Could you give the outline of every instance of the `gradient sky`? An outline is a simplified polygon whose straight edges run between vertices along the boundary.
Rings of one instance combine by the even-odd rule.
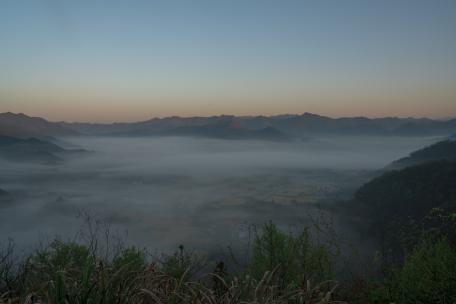
[[[370,1],[366,0],[264,1],[196,1],[129,1],[0,0],[0,111],[22,112],[55,120],[84,121],[129,121],[146,119],[154,116],[235,114],[240,115],[312,112],[332,116],[414,116],[443,117],[456,116],[456,0],[392,0]]]

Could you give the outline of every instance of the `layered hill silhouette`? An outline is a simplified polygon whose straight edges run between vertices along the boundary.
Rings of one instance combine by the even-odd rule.
[[[456,133],[456,119],[444,120],[435,120],[424,118],[398,118],[392,117],[371,119],[363,117],[339,118],[332,118],[309,113],[298,115],[252,116],[230,116],[226,115],[206,117],[178,117],[156,118],[145,121],[129,123],[113,123],[109,124],[83,123],[50,122],[42,118],[30,117],[24,114],[16,114],[8,112],[0,114],[0,134],[18,137],[75,136],[79,135],[132,136],[192,136],[229,139],[245,139],[278,140],[299,139],[315,135],[378,135],[401,136],[419,136],[430,135],[449,136]]]
[[[273,127],[266,127],[258,129],[250,129],[229,121],[227,122],[220,122],[206,125],[190,126],[182,126],[160,132],[160,133],[144,131],[140,131],[132,132],[133,135],[159,134],[165,136],[189,136],[213,138],[226,139],[247,139],[260,140],[283,141],[289,140],[291,138],[286,134]]]
[[[12,136],[22,138],[37,137],[60,136],[64,136],[79,135],[77,131],[67,128],[59,123],[50,122],[42,118],[36,117],[31,117],[21,113],[17,114],[9,112],[5,113],[0,113],[0,135]]]
[[[70,149],[72,150],[65,149],[49,141],[35,138],[29,138],[25,139],[8,136],[4,136],[0,135],[0,158],[10,161],[43,163],[48,164],[54,164],[62,162],[64,157],[74,154],[84,153],[88,151],[80,149]]]

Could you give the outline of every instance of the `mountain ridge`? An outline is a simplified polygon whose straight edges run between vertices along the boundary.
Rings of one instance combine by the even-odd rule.
[[[154,135],[159,136],[182,135],[235,139],[255,139],[257,134],[260,140],[262,136],[260,130],[272,131],[278,135],[280,133],[284,135],[281,139],[301,138],[311,135],[377,135],[400,136],[447,136],[456,133],[456,119],[444,120],[435,120],[427,118],[413,118],[385,117],[381,118],[353,117],[334,118],[306,112],[302,114],[288,114],[268,116],[261,115],[253,116],[237,116],[231,115],[182,117],[174,116],[162,118],[152,118],[147,120],[134,122],[96,123],[70,122],[51,122],[45,119],[37,117],[30,117],[22,113],[18,114],[9,112],[0,114],[0,134],[22,137],[27,136],[41,137],[46,136],[113,135],[133,136],[138,135]],[[211,128],[220,128],[220,133],[207,131]],[[232,126],[236,126],[239,131],[237,135]],[[276,140],[266,136],[265,140]]]
[[[78,135],[77,131],[69,129],[57,123],[52,122],[40,117],[33,117],[20,113],[16,114],[11,112],[6,112],[4,113],[0,113],[0,135],[11,136],[22,138],[34,137],[65,136]]]

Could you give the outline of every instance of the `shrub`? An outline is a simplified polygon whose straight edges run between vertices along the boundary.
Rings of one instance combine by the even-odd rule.
[[[416,247],[412,254],[408,257],[404,266],[392,279],[396,286],[394,293],[394,297],[398,303],[456,303],[456,250],[445,238],[434,242],[426,240]]]
[[[40,250],[31,256],[28,263],[28,271],[24,273],[26,283],[19,292],[23,295],[33,294],[36,298],[46,299],[49,303],[118,303],[135,303],[135,295],[138,295],[140,287],[139,283],[147,266],[145,252],[134,247],[125,248],[111,261],[102,259],[90,250],[89,247],[75,242],[56,240],[48,248]]]
[[[121,251],[119,255],[114,258],[112,262],[112,272],[119,271],[128,272],[132,273],[136,273],[144,271],[147,267],[147,263],[146,256],[144,251],[135,247],[129,247],[131,248],[126,248]]]
[[[181,279],[188,280],[190,279],[203,268],[205,263],[204,258],[192,253],[185,250],[183,245],[179,245],[177,253],[176,251],[173,255],[165,256],[161,264],[161,270],[167,275],[173,278],[177,279]]]
[[[272,222],[265,224],[260,233],[255,236],[252,251],[252,256],[248,268],[248,273],[257,279],[261,279],[265,272],[274,271],[276,275],[279,285],[283,287],[289,285],[303,285],[310,279],[318,281],[324,280],[329,278],[331,273],[331,256],[328,248],[323,245],[318,245],[313,243],[308,229],[304,229],[297,235],[282,232]]]

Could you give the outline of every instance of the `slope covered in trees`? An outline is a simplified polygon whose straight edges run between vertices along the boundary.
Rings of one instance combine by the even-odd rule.
[[[441,240],[448,241],[450,247],[456,245],[456,161],[441,160],[413,166],[400,170],[390,171],[370,181],[358,189],[352,200],[342,205],[341,212],[351,218],[355,226],[362,234],[364,238],[375,240],[384,269],[391,269],[406,263],[411,253],[424,242],[428,242],[432,244]]]
[[[441,160],[456,160],[456,140],[452,140],[448,139],[450,140],[441,141],[429,146],[411,153],[409,156],[400,159],[392,163],[390,167],[392,169],[398,169],[423,163],[432,161]]]
[[[440,161],[432,162],[406,168],[402,170],[388,172],[372,180],[361,187],[355,194],[354,202],[362,212],[372,218],[388,220],[394,217],[405,217],[409,216],[422,217],[433,208],[455,209],[456,205],[456,161],[445,161]]]

